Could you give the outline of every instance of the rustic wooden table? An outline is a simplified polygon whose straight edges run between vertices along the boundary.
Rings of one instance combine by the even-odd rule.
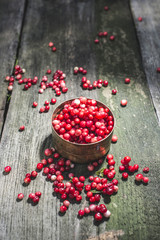
[[[1,75],[0,100],[0,124],[1,134],[0,155],[1,159],[0,170],[0,240],[31,239],[66,240],[102,240],[107,239],[139,240],[160,239],[159,175],[160,169],[160,131],[159,127],[160,111],[160,75],[155,71],[160,65],[160,54],[159,1],[155,0],[152,4],[150,0],[104,0],[100,1],[96,0],[35,0],[0,0],[0,71]],[[41,172],[33,182],[27,187],[22,186],[25,173],[33,171],[39,161],[44,158],[44,149],[52,146],[51,133],[51,116],[54,109],[62,102],[67,99],[76,97],[81,95],[100,100],[111,108],[116,118],[116,125],[114,133],[118,136],[118,142],[111,146],[110,153],[114,155],[116,162],[116,177],[119,181],[119,189],[118,193],[105,201],[112,214],[108,221],[104,221],[100,224],[96,224],[91,216],[81,219],[77,218],[78,210],[88,204],[84,199],[81,204],[72,204],[64,216],[59,215],[60,200],[53,196],[53,188],[51,183],[45,180]],[[38,76],[40,80],[48,67],[55,71],[59,69],[63,70],[67,76],[66,80],[69,91],[57,98],[57,103],[45,114],[39,114],[39,108],[43,105],[45,100],[49,100],[56,95],[51,89],[46,90],[43,95],[38,94],[38,85],[33,86],[27,91],[23,91],[23,86],[15,83],[11,98],[7,91],[7,84],[4,80],[6,75],[12,75],[16,61],[26,69],[25,77],[31,77]],[[123,182],[118,169],[122,158],[127,155],[132,156],[132,164],[139,163],[141,173],[144,166],[148,166],[151,170],[148,174],[150,181],[148,185],[136,185],[134,179],[135,175],[130,175],[128,181]],[[108,87],[90,91],[83,91],[80,85],[81,75],[73,75],[74,66],[81,66],[87,69],[87,78],[93,81],[101,78],[109,81]],[[41,201],[34,207],[27,202],[27,195],[38,190],[42,192]],[[109,38],[101,39],[100,43],[96,45],[94,41],[99,31],[107,31],[110,35],[115,34],[115,41],[109,41]],[[89,175],[86,165],[75,165],[75,175]],[[54,54],[48,47],[50,40],[56,44],[57,50]],[[13,170],[7,175],[3,175],[3,170],[6,165],[10,165]],[[128,99],[128,105],[124,109],[119,105],[122,98]],[[22,192],[25,196],[21,203],[16,201],[17,194]],[[132,78],[129,85],[123,83],[126,77]],[[118,91],[117,95],[113,96],[110,91],[115,87]],[[33,101],[38,101],[38,107],[33,110],[32,105]],[[17,131],[22,124],[26,127],[24,132]],[[105,5],[109,5],[109,11],[104,10]],[[140,16],[144,18],[142,22],[137,21]]]

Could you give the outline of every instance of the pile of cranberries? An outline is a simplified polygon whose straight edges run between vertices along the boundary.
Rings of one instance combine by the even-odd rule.
[[[114,119],[110,111],[106,106],[106,108],[102,107],[98,107],[97,101],[92,99],[88,99],[84,97],[80,97],[79,99],[75,99],[70,103],[64,105],[64,107],[58,115],[52,120],[52,124],[55,130],[63,139],[76,143],[85,144],[90,143],[94,143],[103,139],[108,136],[113,129],[114,123]]]
[[[85,91],[86,89],[90,90],[98,88],[101,88],[102,86],[107,87],[108,85],[108,81],[106,80],[102,81],[104,80],[100,79],[96,81],[95,80],[92,85],[91,83],[92,82],[85,77],[82,77],[81,84],[82,82],[82,87]]]
[[[62,93],[66,93],[68,90],[67,86],[66,88],[66,81],[65,83],[66,74],[62,72],[64,71],[59,70],[55,70],[57,71],[53,74],[53,80],[50,82],[48,82],[48,78],[47,76],[43,76],[40,85],[39,93],[41,93],[42,94],[46,88],[52,88],[55,92],[57,96],[60,96],[62,91]],[[47,71],[48,75],[49,73],[50,75],[51,71],[49,68]]]

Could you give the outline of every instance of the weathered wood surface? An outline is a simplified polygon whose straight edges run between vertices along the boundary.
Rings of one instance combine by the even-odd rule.
[[[141,50],[144,68],[149,87],[154,105],[157,115],[160,124],[160,74],[158,73],[157,72],[157,68],[160,67],[160,30],[159,26],[160,18],[159,10],[160,12],[159,1],[157,0],[153,1],[145,0],[131,0],[130,3],[136,28],[138,38]],[[138,22],[138,17],[142,17],[142,22]]]
[[[158,186],[160,166],[159,162],[160,156],[159,150],[160,132],[146,79],[143,70],[135,31],[128,3],[124,0],[107,2],[110,9],[107,13],[103,9],[107,1],[77,1],[69,0],[57,1],[29,0],[24,23],[19,52],[19,64],[27,69],[26,77],[32,77],[36,75],[41,78],[45,73],[48,65],[54,71],[61,68],[67,75],[66,81],[69,87],[69,92],[57,98],[57,103],[47,114],[39,114],[38,110],[43,105],[45,100],[50,100],[54,95],[53,91],[47,89],[43,95],[38,95],[38,86],[34,86],[24,93],[21,86],[15,84],[3,132],[0,149],[1,163],[1,173],[6,165],[12,165],[12,172],[8,175],[0,175],[1,184],[0,193],[0,239],[10,240],[21,239],[50,239],[54,240],[73,239],[77,240],[96,239],[140,239],[144,240],[153,239],[158,240],[160,236],[159,221],[159,191]],[[40,173],[37,178],[27,187],[22,186],[25,174],[35,169],[37,163],[44,157],[43,152],[45,148],[52,146],[51,135],[51,116],[54,108],[63,101],[81,95],[101,100],[113,110],[116,120],[115,134],[119,137],[117,144],[112,145],[110,153],[114,154],[116,161],[117,178],[119,182],[119,191],[117,195],[105,200],[112,215],[110,219],[99,224],[95,224],[91,215],[80,220],[76,217],[78,210],[89,204],[84,199],[81,204],[71,204],[67,213],[63,216],[58,215],[60,200],[53,196],[52,184],[46,181],[44,176]],[[150,182],[147,186],[141,185],[137,186],[134,181],[134,175],[130,176],[127,182],[122,182],[118,168],[120,161],[126,155],[131,155],[133,164],[140,163],[140,173],[146,165],[151,169],[149,174]],[[109,87],[94,91],[83,91],[80,86],[81,76],[73,76],[73,69],[75,65],[86,67],[88,72],[87,77],[92,81],[100,78],[109,80]],[[93,43],[98,31],[108,31],[109,35],[113,33],[116,37],[114,42],[102,40],[98,46]],[[33,206],[27,202],[27,195],[38,190],[42,192],[42,196],[38,205]],[[88,176],[85,165],[76,165],[75,174]],[[48,41],[54,41],[58,52],[52,53],[48,47]],[[16,202],[16,195],[22,191],[26,197],[20,202]],[[120,101],[123,97],[129,101],[126,108],[120,107]],[[125,77],[131,77],[131,84],[125,86],[124,81]],[[38,107],[34,110],[31,105],[34,100],[38,102]],[[20,133],[18,129],[23,123],[27,129]],[[111,95],[111,90],[116,87],[118,91],[116,96]]]
[[[0,72],[1,76],[0,97],[0,134],[2,133],[1,132],[4,120],[4,112],[7,102],[7,84],[5,81],[5,76],[7,75],[11,75],[12,73],[16,58],[18,45],[20,38],[20,34],[22,23],[24,12],[25,0],[20,1],[14,0],[13,1],[7,0],[1,0],[0,3]]]

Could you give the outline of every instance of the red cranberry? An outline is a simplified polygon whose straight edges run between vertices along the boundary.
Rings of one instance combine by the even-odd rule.
[[[84,216],[84,211],[83,210],[79,210],[78,213],[78,214],[80,217]]]
[[[51,101],[52,104],[55,104],[56,103],[56,99],[54,98],[52,98]]]
[[[37,107],[38,103],[37,102],[33,102],[33,107]]]
[[[4,169],[5,172],[8,173],[11,171],[11,167],[10,166],[6,166]]]
[[[53,42],[49,42],[48,46],[51,47],[53,47],[54,43],[53,45]]]
[[[113,89],[112,92],[113,95],[116,95],[117,91],[116,89]]]
[[[94,217],[96,221],[101,221],[102,219],[102,217],[101,213],[97,212],[99,213],[96,213]]]
[[[138,163],[137,165],[136,163],[134,166],[135,171],[138,171],[139,167]]]
[[[53,47],[52,50],[54,52],[57,50],[56,47]]]
[[[37,165],[37,169],[40,170],[42,170],[43,166],[43,164],[42,163],[38,163]]]
[[[39,191],[35,193],[36,196],[40,198],[41,196],[41,192]]]
[[[118,139],[119,138],[115,135],[113,135],[112,138],[112,143],[116,143]]]
[[[147,184],[149,182],[149,178],[147,177],[143,177],[142,182],[143,180],[143,183]]]
[[[28,198],[32,199],[36,196],[35,195],[34,193],[30,193],[28,197]]]
[[[115,39],[115,36],[112,35],[112,37],[111,35],[109,39],[112,41]]]
[[[122,177],[123,179],[127,179],[128,178],[128,174],[129,173],[126,172],[122,173]]]
[[[38,173],[36,171],[32,171],[31,174],[32,177],[36,177]]]
[[[125,81],[126,84],[129,84],[130,83],[130,79],[128,78],[126,78]]]
[[[100,42],[98,41],[100,40],[96,39],[94,41],[96,44]]]
[[[104,9],[106,11],[108,11],[109,7],[107,6],[105,6]]]
[[[121,106],[125,107],[127,104],[127,100],[123,99],[122,101],[121,99]]]
[[[25,130],[25,126],[22,125],[19,129],[19,131],[24,131]]]
[[[138,174],[135,176],[135,180],[141,182],[143,179],[143,175],[142,174]]]
[[[24,180],[25,185],[26,184],[29,184],[31,181],[32,180],[28,177],[27,176]]]
[[[142,17],[138,17],[138,21],[141,22],[142,22]]]
[[[149,172],[149,168],[147,167],[146,166],[143,170],[144,173],[148,173]]]
[[[24,194],[23,193],[19,193],[17,197],[17,199],[22,200],[24,198]]]

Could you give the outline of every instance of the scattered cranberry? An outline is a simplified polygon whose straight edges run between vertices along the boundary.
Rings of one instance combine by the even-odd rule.
[[[115,39],[115,36],[112,35],[112,37],[111,35],[109,39],[112,41]]]
[[[40,197],[36,196],[32,199],[34,203],[38,203],[39,202],[39,198]]]
[[[116,143],[118,139],[119,138],[115,135],[113,135],[112,138],[112,143]]]
[[[141,22],[142,22],[142,17],[138,17],[138,21]]]
[[[121,106],[125,107],[127,104],[127,100],[123,99],[122,101],[121,99]]]
[[[116,95],[117,91],[116,89],[113,89],[112,92],[113,95]]]
[[[52,98],[51,101],[52,104],[55,104],[56,103],[56,99],[54,98]]]
[[[128,174],[129,173],[125,172],[123,173],[122,174],[122,178],[124,179],[128,179]]]
[[[138,174],[135,176],[135,180],[140,182],[141,181],[143,180],[143,175],[142,174]]]
[[[26,184],[29,184],[31,181],[32,180],[28,177],[27,176],[24,180],[25,185]]]
[[[102,217],[101,213],[97,212],[99,213],[96,213],[94,217],[96,221],[101,221],[102,219]]]
[[[35,193],[35,197],[36,196],[40,198],[41,196],[41,192],[39,191]]]
[[[79,210],[78,213],[78,214],[80,217],[84,216],[84,211],[83,210]]]
[[[137,165],[136,163],[134,166],[135,171],[138,171],[139,167],[138,163]]]
[[[45,108],[43,107],[40,108],[40,113],[43,113],[45,110]]]
[[[32,171],[31,174],[31,176],[35,178],[36,177],[38,173],[36,171]]]
[[[42,163],[38,163],[37,165],[37,169],[40,170],[42,170],[43,166],[43,164]]]
[[[149,178],[147,177],[143,177],[142,182],[143,180],[143,183],[147,184],[149,182]]]
[[[100,40],[96,39],[94,41],[96,44],[100,42],[98,41]]]
[[[54,52],[57,50],[56,47],[53,47],[52,50]]]
[[[52,150],[50,149],[45,149],[44,153],[46,157],[47,156],[51,156],[52,154]]]
[[[4,169],[5,172],[8,173],[11,171],[11,167],[10,166],[6,166]]]
[[[103,212],[103,216],[107,218],[109,218],[111,214],[111,213],[108,209],[104,214]]]
[[[17,199],[22,200],[24,198],[24,194],[23,193],[19,193],[17,197]]]
[[[46,73],[49,74],[51,74],[51,69],[47,69]]]
[[[104,9],[106,11],[108,11],[109,7],[107,6],[105,6]]]
[[[12,91],[13,90],[13,86],[9,85],[11,86],[8,86],[7,90],[8,88],[8,91]]]
[[[38,104],[37,102],[33,102],[33,105],[32,106],[36,108]]]
[[[19,129],[19,131],[24,131],[25,130],[25,126],[21,126]]]
[[[130,83],[130,79],[128,78],[126,78],[125,81],[126,84],[129,84]]]
[[[147,167],[146,166],[143,170],[144,173],[148,173],[149,172],[149,168]]]
[[[160,67],[158,67],[157,70],[158,73],[160,73]]]
[[[49,42],[48,46],[51,47],[53,47],[54,43],[53,45],[53,42]]]
[[[28,197],[30,199],[31,199],[35,198],[35,194],[34,193],[30,193]]]

